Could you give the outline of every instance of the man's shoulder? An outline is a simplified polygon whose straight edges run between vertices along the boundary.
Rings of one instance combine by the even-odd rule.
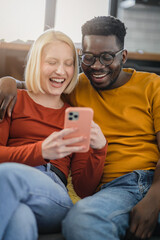
[[[83,92],[85,88],[85,92],[90,91],[92,91],[92,87],[93,89],[92,85],[91,85],[89,80],[84,73],[80,73],[82,74],[79,74],[78,78],[78,82],[74,90],[74,92],[75,92],[77,93],[78,91],[78,95],[83,89]]]
[[[122,70],[128,73],[131,73],[132,75],[132,81],[136,82],[143,85],[144,83],[147,84],[152,84],[150,83],[156,84],[160,84],[160,76],[155,73],[150,72],[138,71],[134,70],[136,69],[124,69]]]
[[[76,86],[72,92],[69,95],[65,96],[65,100],[71,104],[73,106],[86,106],[86,102],[89,100],[90,96],[94,96],[92,95],[96,92],[91,85],[90,82],[84,73],[81,73],[79,76],[78,82]]]
[[[155,87],[156,88],[158,87],[159,89],[160,85],[160,76],[155,73],[147,72],[137,72],[137,78],[142,82],[140,83]]]
[[[136,72],[136,76],[141,77],[142,79],[142,77],[147,79],[150,80],[148,79],[152,80],[155,80],[156,79],[160,80],[160,76],[155,73],[151,72],[136,71],[134,72]]]
[[[91,87],[90,82],[86,75],[84,73],[80,73],[78,79],[78,85],[84,85],[90,87]]]

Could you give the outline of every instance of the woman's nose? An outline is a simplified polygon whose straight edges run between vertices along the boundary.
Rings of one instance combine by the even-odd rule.
[[[56,69],[56,73],[60,74],[64,74],[65,72],[65,70],[63,64],[59,64]]]

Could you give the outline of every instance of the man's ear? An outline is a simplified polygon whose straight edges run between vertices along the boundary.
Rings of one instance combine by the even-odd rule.
[[[128,53],[126,49],[124,49],[122,53],[122,61],[124,65],[127,60],[127,57]]]

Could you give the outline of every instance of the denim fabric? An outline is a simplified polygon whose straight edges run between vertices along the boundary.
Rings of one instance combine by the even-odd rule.
[[[37,240],[38,236],[38,232],[43,233],[51,233],[60,231],[61,227],[61,221],[72,206],[73,205],[66,188],[62,182],[56,174],[50,170],[49,163],[46,168],[45,166],[40,166],[36,168],[27,166],[22,164],[14,163],[2,163],[0,166],[0,239],[7,240]]]
[[[102,186],[101,190],[92,196],[79,201],[75,205],[69,212],[65,218],[62,223],[63,234],[66,240],[89,240],[87,239],[96,240],[119,240],[124,238],[126,231],[129,226],[129,212],[132,208],[135,205],[144,197],[151,185],[153,177],[154,171],[146,171],[138,170],[120,177]]]

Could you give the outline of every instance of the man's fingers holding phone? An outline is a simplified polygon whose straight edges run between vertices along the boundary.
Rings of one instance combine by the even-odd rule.
[[[101,129],[98,124],[97,124],[93,121],[92,120],[91,129],[90,142],[90,146],[94,149],[100,149],[104,147],[106,143],[106,140],[101,130]]]

